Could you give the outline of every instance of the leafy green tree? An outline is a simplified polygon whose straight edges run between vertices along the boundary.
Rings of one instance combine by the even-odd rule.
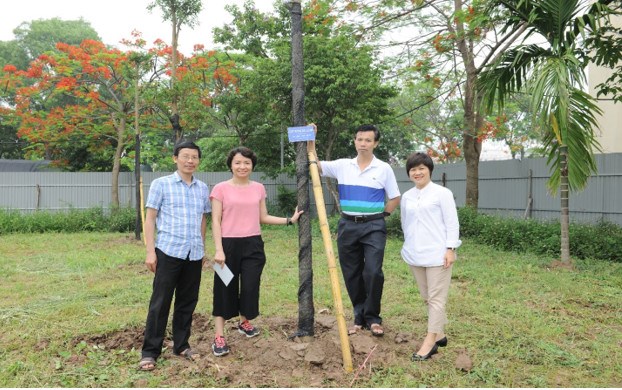
[[[17,128],[10,119],[12,112],[11,110],[0,106],[0,159],[21,159],[23,156],[22,147],[23,141],[20,141],[17,135]]]
[[[460,145],[462,126],[462,107],[460,99],[447,95],[443,101],[436,96],[439,92],[438,87],[434,85],[435,81],[415,79],[405,81],[402,86],[399,95],[391,101],[392,107],[398,114],[393,122],[393,126],[402,132],[394,132],[401,135],[401,139],[394,143],[396,148],[392,150],[393,156],[402,163],[408,155],[414,151],[425,151],[431,156],[441,162],[453,162],[462,160],[462,153]]]
[[[460,97],[462,106],[461,135],[461,153],[464,157],[466,166],[466,205],[477,209],[479,194],[479,163],[482,147],[482,132],[486,130],[487,119],[478,109],[482,97],[475,87],[481,71],[498,56],[521,35],[524,26],[516,24],[504,29],[506,22],[500,12],[488,12],[486,5],[492,0],[435,0],[431,1],[415,0],[344,0],[338,2],[344,11],[364,20],[356,34],[361,38],[387,49],[395,59],[392,66],[394,78],[404,73],[426,71],[425,78],[437,82],[442,93],[434,94],[442,100],[449,96]],[[452,74],[451,78],[445,81],[447,74]]]
[[[26,70],[32,61],[36,60],[42,54],[51,51],[55,51],[57,42],[63,42],[67,44],[77,45],[85,39],[100,40],[99,36],[89,23],[81,19],[77,20],[62,20],[58,18],[42,19],[22,23],[13,30],[15,39],[8,41],[0,41],[0,73],[6,74],[4,68],[8,65],[17,70]],[[24,150],[28,147],[28,143],[23,139],[17,142],[17,133],[18,123],[14,121],[10,124],[3,120],[1,125],[0,147],[3,151],[2,155],[20,159],[25,155]],[[0,104],[11,108],[15,104],[12,89],[5,83],[0,94]],[[51,101],[45,101],[45,105],[49,108],[56,106],[60,98],[56,98]],[[74,152],[84,155],[86,151],[76,144]],[[9,117],[13,112],[8,112]]]
[[[531,110],[531,105],[529,97],[525,94],[517,94],[508,98],[504,106],[503,114],[500,114],[494,118],[495,132],[491,134],[493,139],[503,141],[509,148],[512,158],[522,158],[533,155],[540,155],[536,152],[542,145],[542,136],[540,128],[534,119]]]
[[[32,143],[30,153],[44,153],[49,158],[53,156],[59,164],[69,165],[71,159],[77,160],[88,159],[83,153],[71,153],[75,144],[84,145],[85,150],[98,156],[107,156],[112,163],[112,201],[115,206],[119,206],[118,179],[122,164],[122,157],[131,138],[128,130],[134,108],[135,71],[129,58],[131,53],[124,53],[115,49],[107,49],[102,42],[85,40],[79,46],[57,43],[57,51],[42,55],[32,63],[27,71],[14,71],[15,77],[24,80],[22,87],[16,88],[16,113],[21,119],[18,135]],[[46,101],[56,101],[53,107],[46,106]]]
[[[178,44],[180,31],[182,26],[186,25],[191,28],[198,24],[198,15],[202,8],[202,0],[155,0],[146,7],[150,12],[156,7],[160,9],[162,13],[163,20],[171,22],[171,28],[172,32],[171,39],[171,52],[169,65],[170,69],[170,83],[171,95],[169,119],[175,136],[175,142],[180,141],[183,136],[183,129],[180,123],[180,114],[178,106],[178,101],[180,97],[179,91],[176,89],[177,75],[179,60]]]
[[[352,156],[353,129],[360,123],[380,123],[391,117],[391,111],[388,105],[389,99],[396,95],[396,89],[383,83],[383,68],[378,65],[376,54],[370,46],[361,44],[355,38],[350,27],[341,24],[338,16],[333,14],[327,2],[315,2],[303,9],[304,30],[303,41],[305,76],[305,115],[308,121],[317,123],[320,130],[318,134],[318,145],[321,158],[329,159]],[[280,6],[274,15],[265,15],[254,8],[251,2],[246,2],[243,11],[236,6],[227,7],[234,17],[233,23],[215,30],[215,41],[226,45],[226,49],[244,51],[246,58],[240,65],[247,71],[238,73],[240,88],[216,101],[220,106],[219,112],[228,112],[227,125],[240,136],[240,142],[246,142],[262,156],[268,156],[269,168],[273,170],[279,167],[280,144],[276,141],[281,131],[291,123],[291,52],[288,25],[289,16],[287,8]],[[287,145],[286,150],[290,172],[293,172],[293,160],[296,154],[291,145]],[[391,146],[382,144],[380,151],[382,158],[390,155]],[[242,133],[236,130],[245,126],[246,130]],[[269,134],[259,138],[258,134]]]
[[[40,19],[21,23],[18,27],[13,30],[15,37],[15,42],[21,53],[13,53],[14,57],[10,63],[23,70],[26,69],[31,61],[37,58],[42,54],[51,50],[55,50],[56,44],[60,42],[71,45],[79,45],[83,40],[88,39],[98,41],[102,40],[98,34],[92,27],[89,22],[82,19],[76,20],[63,20],[59,18],[53,18],[51,19]]]
[[[497,0],[497,5],[506,12],[509,27],[521,25],[526,27],[526,39],[535,37],[545,41],[546,45],[525,42],[507,51],[480,76],[479,89],[485,96],[485,105],[489,111],[496,105],[499,109],[504,106],[507,96],[524,91],[531,97],[531,107],[544,134],[544,143],[552,173],[549,182],[551,192],[560,191],[561,211],[561,260],[569,263],[569,191],[576,191],[585,187],[591,174],[597,171],[593,150],[600,150],[594,131],[597,127],[596,117],[601,111],[596,104],[596,100],[582,89],[586,84],[585,67],[589,52],[579,32],[590,33],[582,29],[585,19],[594,21],[608,16],[601,8],[588,7],[580,0],[551,1]]]
[[[612,99],[616,102],[622,102],[622,2],[611,0],[594,1],[591,6],[594,10],[590,13],[605,12],[615,16],[613,17],[595,20],[588,16],[583,18],[582,22],[591,28],[594,33],[586,37],[585,44],[586,48],[590,49],[589,55],[592,61],[597,65],[606,67],[612,69],[611,75],[602,83],[596,86],[597,93],[597,97],[606,97]]]
[[[14,66],[19,65],[21,69],[26,69],[30,59],[25,51],[21,48],[16,40],[12,40],[10,41],[0,41],[0,69],[4,68],[4,66],[10,64]]]
[[[207,51],[198,44],[191,56],[185,59],[177,69],[175,87],[178,95],[177,106],[180,113],[179,124],[184,130],[184,139],[196,141],[206,137],[218,137],[223,125],[219,121],[223,115],[215,113],[223,110],[218,104],[218,99],[236,87],[237,77],[232,71],[236,64],[229,55],[213,51]],[[170,126],[170,111],[171,91],[168,76],[163,77],[168,71],[167,66],[162,64],[169,55],[169,47],[159,43],[152,52],[154,56],[154,74],[151,81],[145,85],[142,95],[145,102],[145,110],[149,112],[150,122],[146,125],[144,133],[145,147],[143,156],[146,162],[157,170],[170,170],[175,168],[170,158],[176,139],[172,133],[162,131]],[[211,160],[202,158],[202,169],[211,166],[203,164]],[[230,133],[224,135],[230,137]]]

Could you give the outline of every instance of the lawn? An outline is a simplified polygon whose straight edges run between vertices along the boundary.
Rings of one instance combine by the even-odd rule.
[[[339,344],[322,344],[327,356],[323,367],[272,349],[286,347],[288,324],[296,324],[298,309],[296,292],[298,288],[297,245],[294,228],[270,227],[263,229],[268,261],[262,281],[261,308],[262,341],[268,352],[251,356],[251,349],[260,351],[261,343],[245,344],[243,339],[225,361],[206,355],[198,365],[164,354],[153,374],[136,371],[152,278],[143,265],[144,247],[129,234],[21,234],[0,236],[0,387],[223,387],[270,386],[291,387],[440,387],[622,387],[622,264],[602,261],[576,260],[572,269],[555,266],[554,259],[499,251],[467,241],[461,248],[454,270],[448,306],[449,324],[447,328],[449,343],[432,361],[412,363],[409,358],[426,331],[425,311],[412,276],[399,256],[400,240],[389,240],[384,269],[386,277],[382,312],[387,333],[384,338],[371,340],[379,345],[378,353],[354,353],[355,372],[334,372],[334,357],[340,357]],[[331,316],[333,308],[329,277],[319,233],[314,239],[314,300],[317,317]],[[212,273],[205,270],[191,344],[201,351],[208,351],[213,330],[210,322]],[[280,362],[280,375],[261,372],[261,366]],[[350,305],[342,282],[342,292],[347,321],[351,319]],[[465,368],[455,360],[466,357],[469,363]],[[288,382],[279,382],[288,372],[293,379]],[[232,369],[242,363],[248,372]],[[322,341],[330,340],[328,329]],[[207,253],[214,253],[210,241]],[[113,335],[118,343],[109,344]]]

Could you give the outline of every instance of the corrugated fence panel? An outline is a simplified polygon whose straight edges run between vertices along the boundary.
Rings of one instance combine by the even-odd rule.
[[[549,169],[544,158],[536,159],[479,162],[479,208],[482,212],[509,215],[520,217],[529,216],[540,219],[559,219],[560,195],[551,196],[546,185],[549,178]],[[0,208],[20,210],[26,212],[37,210],[61,210],[97,207],[109,208],[111,203],[111,173],[19,172],[0,172]],[[622,154],[597,155],[598,174],[590,179],[585,191],[570,194],[570,212],[572,221],[611,221],[622,226]],[[452,190],[458,206],[464,206],[466,197],[466,164],[462,163],[436,165],[432,177],[434,182],[445,185]],[[276,203],[278,196],[278,189],[281,184],[291,191],[296,191],[295,178],[282,174],[273,179],[259,172],[253,174],[253,179],[265,184],[269,203]],[[124,172],[119,175],[119,198],[121,206],[135,206],[134,172]],[[212,186],[231,177],[231,172],[198,172],[197,177]],[[405,192],[413,186],[402,166],[394,169],[401,193]],[[171,174],[167,172],[143,173],[143,188],[146,201],[151,181],[158,177]],[[327,179],[323,178],[323,193],[328,213],[334,212],[334,201],[326,186]],[[315,201],[310,182],[311,210],[315,216]],[[532,200],[531,209],[527,210],[530,187]]]

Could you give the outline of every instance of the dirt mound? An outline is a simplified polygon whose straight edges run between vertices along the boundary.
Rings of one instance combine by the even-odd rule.
[[[166,349],[160,358],[175,362],[170,365],[159,365],[157,370],[166,370],[165,375],[174,383],[179,383],[176,379],[188,374],[203,374],[218,378],[223,387],[348,387],[369,376],[372,370],[397,364],[407,364],[415,348],[413,344],[414,336],[402,333],[395,333],[385,325],[385,337],[373,337],[368,330],[349,337],[354,371],[347,374],[343,367],[342,355],[337,325],[334,317],[323,314],[315,316],[315,333],[313,337],[291,338],[298,328],[296,319],[276,318],[259,318],[254,322],[261,330],[261,335],[250,339],[237,332],[236,322],[227,322],[227,340],[232,352],[224,357],[214,357],[211,352],[213,329],[212,318],[201,314],[195,314],[193,320],[193,333],[190,340],[193,350],[202,356],[194,363],[172,356],[170,338],[165,339]],[[144,327],[125,329],[115,333],[73,339],[74,346],[81,342],[102,347],[107,351],[141,349]]]

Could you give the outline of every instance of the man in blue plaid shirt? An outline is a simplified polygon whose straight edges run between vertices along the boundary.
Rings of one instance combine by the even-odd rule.
[[[192,316],[198,300],[204,254],[204,245],[206,233],[207,214],[211,212],[208,186],[203,182],[194,178],[193,174],[199,165],[202,150],[193,142],[183,142],[175,146],[173,159],[177,167],[177,171],[171,175],[155,179],[151,185],[146,206],[147,210],[144,229],[147,253],[145,263],[148,269],[154,273],[153,289],[146,323],[142,353],[139,369],[145,371],[153,370],[161,353],[171,304],[175,294],[175,301],[172,324],[173,338],[173,354],[192,360],[198,357],[191,349],[188,341],[191,331]],[[157,239],[154,237],[157,225]]]

